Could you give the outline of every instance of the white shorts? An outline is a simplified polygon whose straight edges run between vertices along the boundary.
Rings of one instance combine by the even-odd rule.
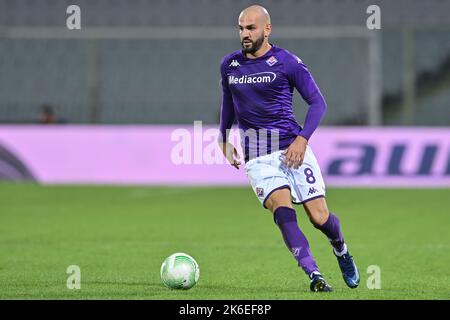
[[[284,155],[282,154],[283,150],[278,151],[270,154],[252,159],[245,164],[246,173],[249,178],[253,189],[256,195],[264,207],[267,199],[274,191],[285,188],[290,189],[292,202],[296,204],[300,204],[316,198],[325,196],[325,186],[319,165],[311,149],[308,144],[305,154],[303,164],[297,169],[289,168],[283,163]]]

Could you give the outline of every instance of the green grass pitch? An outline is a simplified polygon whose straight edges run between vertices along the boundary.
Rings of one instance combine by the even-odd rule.
[[[361,273],[361,286],[352,290],[345,286],[327,239],[310,224],[301,206],[296,207],[300,225],[308,238],[313,252],[324,276],[335,289],[333,293],[310,293],[308,280],[286,248],[270,213],[262,208],[250,188],[202,188],[71,186],[48,186],[2,183],[0,187],[0,299],[450,299],[450,189],[328,189],[327,196],[330,210],[339,215],[347,243]],[[162,261],[173,252],[185,252],[195,257],[200,267],[200,281],[193,289],[186,291],[169,290],[162,285],[159,274]],[[65,284],[69,275],[65,272],[69,265],[78,265],[81,270],[81,290],[68,290]],[[381,289],[368,289],[366,283],[369,276],[366,269],[371,265],[378,265],[381,271]]]

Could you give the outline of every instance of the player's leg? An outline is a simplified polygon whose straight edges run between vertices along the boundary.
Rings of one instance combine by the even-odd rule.
[[[315,291],[331,291],[332,289],[326,282],[321,275],[310,250],[308,241],[303,233],[300,229],[297,222],[296,211],[292,208],[291,193],[287,187],[285,187],[272,192],[263,204],[267,208],[273,213],[274,219],[282,234],[285,243],[287,247],[291,252],[298,263],[311,280],[310,290]]]
[[[292,208],[291,187],[290,181],[286,174],[285,170],[281,170],[281,152],[276,152],[269,155],[264,156],[248,161],[245,166],[246,173],[250,180],[254,193],[265,208],[269,209],[273,214],[274,220],[281,232],[286,245],[297,261],[299,265],[311,279],[310,289],[313,291],[331,291],[331,287],[327,285],[325,281],[318,271],[317,266],[311,254],[308,241],[298,226],[295,210]]]
[[[360,279],[359,273],[355,263],[347,248],[344,239],[340,224],[339,218],[333,213],[329,212],[326,201],[324,197],[319,197],[303,203],[306,212],[312,224],[326,235],[332,245],[334,254],[337,258],[344,279],[347,285],[351,288],[355,288],[358,286]]]
[[[329,212],[325,197],[320,197],[303,203],[304,208],[307,214],[309,219],[314,226],[315,227],[320,230],[326,235],[334,249],[338,253],[342,253],[346,246],[344,240],[340,226],[340,222],[337,216]]]

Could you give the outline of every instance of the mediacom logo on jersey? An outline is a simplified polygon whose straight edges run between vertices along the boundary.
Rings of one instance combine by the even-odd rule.
[[[256,73],[248,75],[243,75],[239,77],[234,77],[236,76],[230,75],[228,78],[228,83],[231,84],[244,84],[265,83],[269,83],[275,80],[277,75],[273,72],[259,72],[261,73]]]

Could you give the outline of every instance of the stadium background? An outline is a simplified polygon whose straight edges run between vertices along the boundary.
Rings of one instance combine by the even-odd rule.
[[[263,213],[246,182],[245,174],[223,165],[170,165],[171,133],[178,128],[192,129],[193,121],[201,121],[206,128],[217,127],[221,95],[218,66],[223,56],[239,48],[236,16],[252,1],[191,1],[96,0],[92,1],[0,0],[0,164],[1,298],[269,298],[316,298],[307,294],[306,280],[296,269],[269,217]],[[287,0],[258,2],[270,11],[273,25],[272,42],[299,55],[310,68],[330,107],[321,127],[311,141],[325,173],[330,205],[343,218],[345,231],[363,275],[361,289],[345,290],[325,239],[315,233],[298,207],[300,222],[325,273],[337,290],[333,298],[449,298],[449,237],[445,230],[449,226],[450,148],[450,32],[450,1],[377,1]],[[198,259],[202,272],[200,284],[188,293],[170,292],[162,287],[157,274],[163,258],[176,251],[186,251]],[[342,142],[372,146],[379,156],[372,172],[357,173],[367,162],[350,163],[348,172],[333,176],[331,168]],[[83,290],[67,290],[65,269],[72,264],[81,265]],[[66,30],[66,8],[73,3],[81,7],[81,30]],[[382,272],[382,290],[369,290],[365,282],[370,275],[364,272],[369,265],[379,265]],[[374,3],[381,7],[381,30],[366,29],[367,7]],[[44,105],[53,109],[56,124],[44,125],[41,118]],[[295,105],[296,118],[302,123],[307,105],[296,94]],[[344,188],[350,185],[370,188]]]

